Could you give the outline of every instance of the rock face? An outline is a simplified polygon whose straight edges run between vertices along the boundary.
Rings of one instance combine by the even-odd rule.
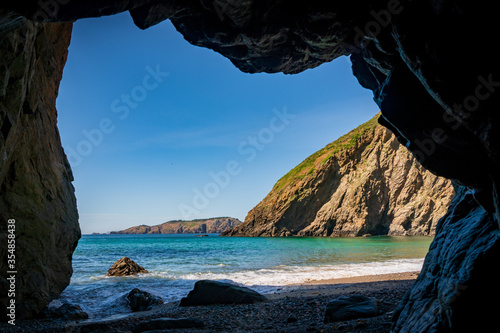
[[[493,271],[492,262],[500,257],[500,237],[496,220],[481,207],[474,198],[472,192],[460,186],[448,212],[438,225],[435,238],[429,250],[421,273],[394,315],[396,321],[394,332],[471,332],[471,326],[480,333],[491,330],[491,319],[498,315],[496,306],[489,306],[487,299],[496,299],[500,296],[497,279]]]
[[[398,143],[395,136],[385,128],[377,124],[377,116],[309,157],[277,182],[270,193],[254,208],[248,214],[243,224],[224,233],[223,236],[361,236],[365,234],[380,235],[428,235],[433,234],[438,221],[446,212],[454,194],[453,186],[449,180],[436,176],[424,169],[406,149]]]
[[[153,226],[140,225],[140,226],[133,227],[120,231],[114,231],[110,234],[190,234],[221,233],[227,231],[236,226],[240,225],[242,222],[237,219],[226,217],[219,218],[215,218],[187,221],[169,221],[159,225]]]
[[[30,317],[40,312],[50,300],[58,296],[69,283],[72,272],[71,257],[80,236],[74,191],[72,184],[73,176],[61,145],[57,124],[56,99],[69,44],[72,24],[45,24],[33,23],[0,10],[0,130],[0,272],[0,317],[4,317],[9,299],[7,295],[7,271],[16,271],[16,319]],[[7,253],[7,222],[10,218],[15,220],[15,253]],[[15,254],[15,266],[7,266],[7,255]]]
[[[123,276],[134,275],[143,273],[147,273],[149,272],[132,260],[125,256],[114,263],[111,267],[106,274],[106,276]]]
[[[352,320],[354,319],[372,317],[378,315],[378,307],[376,302],[370,298],[362,295],[342,295],[329,302],[326,307],[324,323]]]
[[[362,86],[373,91],[375,100],[382,110],[380,122],[394,133],[400,142],[410,150],[424,167],[469,189],[469,194],[460,196],[443,222],[438,226],[436,240],[417,285],[411,290],[393,327],[394,332],[422,332],[420,302],[439,305],[440,310],[424,312],[428,323],[433,323],[428,332],[464,331],[459,324],[478,311],[478,305],[500,297],[500,287],[485,268],[498,266],[498,246],[484,240],[497,237],[500,219],[500,93],[500,65],[497,45],[493,42],[498,34],[496,2],[480,1],[427,0],[419,1],[310,1],[306,3],[269,0],[164,1],[150,0],[54,1],[20,0],[1,3],[2,16],[0,30],[2,68],[0,74],[1,117],[0,166],[1,206],[0,238],[5,245],[7,219],[16,218],[25,234],[19,234],[19,247],[23,248],[23,276],[17,281],[19,314],[32,315],[67,285],[71,271],[70,258],[79,235],[70,171],[62,151],[55,126],[54,98],[68,40],[70,24],[27,24],[28,29],[20,31],[22,42],[12,43],[11,34],[16,25],[25,22],[18,14],[39,22],[68,21],[85,17],[108,15],[128,10],[138,27],[146,28],[168,18],[190,43],[211,48],[227,57],[240,69],[247,72],[277,72],[296,73],[332,60],[340,55],[351,55],[353,72]],[[468,278],[467,290],[456,294],[445,281],[459,281],[462,275]],[[496,327],[496,316],[481,315],[481,326]],[[0,298],[4,308],[6,282],[2,275]],[[451,256],[449,244],[464,249],[460,255]],[[0,250],[1,270],[5,271],[5,247]],[[457,233],[460,225],[464,226],[463,233]],[[451,240],[447,234],[459,235]]]
[[[180,306],[192,306],[218,304],[251,304],[266,301],[266,297],[248,288],[239,286],[232,284],[208,280],[201,280],[196,282],[193,290],[189,292],[188,296],[181,299]]]

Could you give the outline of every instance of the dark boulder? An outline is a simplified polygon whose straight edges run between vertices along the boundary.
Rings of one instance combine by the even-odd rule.
[[[126,297],[127,302],[133,312],[142,311],[146,311],[151,309],[155,306],[163,303],[162,297],[155,296],[147,292],[141,290],[135,287]]]
[[[239,286],[232,284],[208,280],[199,280],[195,285],[193,290],[189,292],[188,296],[182,299],[181,298],[180,306],[191,306],[217,304],[251,304],[266,301],[266,297],[248,288]]]
[[[324,321],[326,323],[351,320],[355,319],[371,317],[378,315],[378,307],[376,302],[370,298],[362,295],[356,295],[346,296],[342,295],[327,303]]]
[[[63,305],[56,309],[50,312],[50,316],[54,318],[59,318],[67,320],[78,320],[87,319],[89,318],[88,314],[84,311],[82,309],[79,305],[76,305],[68,303],[64,303]]]

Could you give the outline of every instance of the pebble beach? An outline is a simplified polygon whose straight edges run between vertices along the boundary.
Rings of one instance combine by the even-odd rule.
[[[392,313],[418,275],[418,272],[407,272],[315,281],[310,281],[306,284],[285,285],[281,290],[266,295],[268,301],[263,303],[235,305],[215,305],[180,307],[178,302],[166,303],[148,311],[94,320],[68,321],[44,318],[19,322],[15,327],[4,323],[0,324],[0,331],[5,332],[117,332],[137,332],[138,325],[159,318],[194,318],[203,321],[203,327],[197,328],[177,329],[173,332],[287,332],[390,332]],[[376,301],[380,312],[376,317],[329,323],[324,323],[325,306],[330,300],[341,295],[355,295],[365,295]]]

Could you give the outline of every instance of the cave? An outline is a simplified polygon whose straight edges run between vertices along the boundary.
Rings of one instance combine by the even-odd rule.
[[[500,289],[495,281],[494,268],[500,255],[499,236],[500,204],[499,117],[498,113],[500,80],[498,49],[494,42],[499,26],[494,3],[444,0],[425,1],[397,0],[381,1],[288,3],[283,1],[188,0],[164,1],[155,0],[45,1],[20,0],[1,4],[0,33],[0,194],[0,256],[2,273],[0,300],[3,318],[7,312],[9,282],[7,278],[7,242],[10,219],[15,215],[19,238],[25,239],[15,251],[23,260],[16,269],[23,272],[17,283],[17,317],[31,318],[38,313],[69,284],[72,271],[71,258],[80,236],[71,169],[60,142],[55,104],[71,34],[72,21],[83,18],[104,16],[128,11],[139,29],[146,29],[168,18],[189,43],[211,49],[225,56],[241,71],[295,74],[342,56],[350,56],[353,73],[361,85],[373,92],[374,100],[382,111],[381,124],[389,128],[427,169],[454,182],[457,193],[446,215],[441,219],[421,273],[396,311],[392,326],[392,332],[450,332],[487,331],[496,326],[496,306],[488,304],[500,296]]]

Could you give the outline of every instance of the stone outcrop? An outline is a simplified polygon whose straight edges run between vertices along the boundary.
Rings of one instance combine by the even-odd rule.
[[[125,256],[114,263],[110,268],[106,274],[106,276],[126,276],[140,274],[144,273],[148,273],[148,271],[134,261]]]
[[[277,72],[296,73],[332,60],[340,55],[351,55],[353,72],[362,86],[373,91],[375,100],[382,110],[380,122],[394,133],[400,142],[410,150],[424,167],[469,189],[469,193],[458,198],[448,216],[438,225],[436,239],[417,285],[411,290],[393,327],[394,332],[437,332],[464,331],[464,326],[455,325],[472,317],[465,312],[477,313],[478,305],[500,297],[500,287],[483,267],[496,267],[498,260],[498,246],[483,241],[489,237],[497,237],[500,219],[500,93],[500,66],[496,42],[498,31],[496,2],[480,1],[427,0],[419,1],[311,1],[307,2],[218,0],[214,1],[104,0],[98,2],[85,0],[55,1],[20,0],[1,3],[2,17],[0,27],[2,69],[0,73],[2,103],[0,131],[4,140],[0,142],[1,240],[4,245],[7,219],[16,218],[25,225],[23,231],[34,234],[24,236],[23,274],[18,302],[24,316],[33,314],[69,282],[70,258],[79,235],[70,173],[57,136],[52,100],[57,90],[57,74],[62,64],[63,44],[67,43],[69,24],[29,24],[27,42],[11,48],[5,42],[22,15],[37,22],[61,22],[87,17],[109,15],[128,10],[139,28],[146,28],[168,18],[191,44],[210,48],[226,56],[240,69],[247,72]],[[430,311],[425,313],[428,322],[435,323],[428,330],[416,324],[421,320],[418,302],[437,303],[446,312]],[[456,279],[458,274],[468,276],[467,292],[453,293],[445,282],[447,276]],[[475,238],[465,237],[447,238],[446,234],[456,234],[455,227],[467,220],[468,234],[481,235]],[[447,246],[451,244],[468,249],[461,255],[450,257]],[[485,327],[496,327],[496,315],[480,316]],[[4,307],[6,282],[2,278],[1,303]],[[1,252],[1,270],[5,271],[5,252]],[[35,171],[40,175],[34,186],[27,177],[35,177]],[[49,49],[56,44],[52,52],[33,52],[38,48]],[[20,65],[25,69],[21,74],[13,69]],[[33,90],[33,83],[46,82]],[[440,297],[451,292],[455,297]],[[49,88],[48,94],[37,94]],[[44,43],[44,37],[54,43]],[[428,284],[427,289],[417,287]]]
[[[391,132],[378,124],[377,116],[309,157],[279,180],[268,195],[246,215],[245,223],[226,232],[224,236],[361,236],[365,234],[378,235],[433,235],[438,221],[446,212],[454,194],[453,186],[449,180],[434,175],[421,166],[405,147],[401,146]]]
[[[0,220],[0,318],[6,314],[5,308],[9,301],[8,294],[7,271],[15,271],[16,319],[32,316],[40,312],[51,299],[57,297],[69,283],[72,272],[71,257],[80,236],[71,170],[61,145],[57,124],[56,99],[69,44],[72,25],[51,23],[45,24],[33,23],[21,18],[0,12]],[[15,253],[7,253],[7,222],[15,219]],[[7,255],[15,255],[13,266],[8,266]]]
[[[238,219],[227,217],[218,217],[220,218],[201,219],[189,221],[169,221],[159,225],[153,226],[142,225],[133,227],[123,230],[110,232],[110,234],[195,234],[218,233],[222,233],[243,223]]]

